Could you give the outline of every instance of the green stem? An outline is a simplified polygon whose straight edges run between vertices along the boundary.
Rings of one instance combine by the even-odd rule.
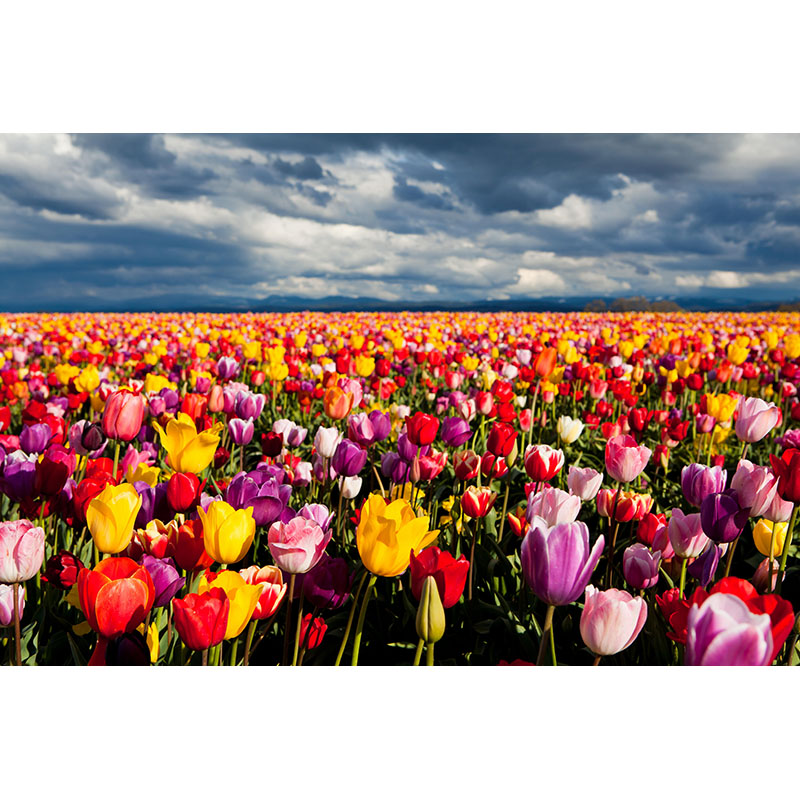
[[[423,638],[420,638],[417,645],[414,659],[413,666],[419,666],[421,658],[424,642]]]
[[[371,590],[373,589],[377,579],[377,575],[371,574],[362,603],[358,619],[354,641],[353,656],[352,654],[351,666],[357,666],[360,648],[362,631],[366,614],[366,610],[371,596]]]
[[[537,659],[537,666],[543,665],[544,661],[544,657],[547,645],[547,641],[552,627],[552,622],[555,609],[555,605],[548,605],[541,637],[539,651]]]
[[[19,583],[13,583],[13,619],[15,635],[15,662],[17,666],[21,666],[21,636],[20,623],[19,600]]]
[[[257,625],[257,620],[253,619],[249,624],[247,633],[243,663],[244,666],[248,666],[252,643]]]
[[[742,536],[739,536],[731,542],[728,551],[725,570],[724,577],[729,577],[732,564],[733,554],[740,537]]]
[[[284,637],[283,655],[281,663],[284,667],[288,663],[291,620],[291,605],[293,597],[296,575],[291,572],[286,605],[286,619]]]
[[[118,439],[115,443],[115,447],[113,465],[113,475],[115,481],[117,478],[117,473],[120,451],[120,442]]]
[[[783,579],[785,571],[789,548],[790,548],[799,505],[795,504],[793,508],[783,548],[779,569],[778,581],[776,590],[779,595],[781,594]]]
[[[688,560],[684,557],[681,562],[681,568],[679,588],[679,595],[680,599],[683,599],[685,586],[687,567]]]
[[[303,602],[302,592],[298,604],[298,612],[295,636],[293,658],[292,665],[296,667],[299,651],[299,644],[302,620]]]
[[[426,651],[426,666],[434,666],[434,644],[436,644],[432,642],[427,644]]]
[[[335,662],[335,666],[339,666],[343,656],[349,636],[355,614],[355,610],[358,604],[359,597],[368,573],[365,572],[361,579],[355,595],[354,595],[348,619],[343,638]]]
[[[497,537],[498,543],[502,540],[506,519],[510,486],[510,469],[506,481],[506,485],[499,532]]]
[[[239,638],[237,636],[232,643],[230,658],[230,666],[236,666],[237,662],[237,658]]]

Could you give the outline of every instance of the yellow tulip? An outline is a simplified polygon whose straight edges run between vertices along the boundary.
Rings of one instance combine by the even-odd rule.
[[[161,469],[157,467],[149,465],[143,462],[135,466],[129,466],[126,472],[125,479],[129,484],[133,484],[138,481],[142,481],[152,488],[158,484]]]
[[[408,568],[411,552],[418,552],[433,542],[439,534],[438,530],[429,531],[429,516],[417,517],[408,501],[399,499],[387,504],[380,494],[371,494],[362,509],[360,520],[356,533],[358,551],[366,568],[375,575],[393,577],[401,574]]]
[[[735,410],[738,403],[738,397],[725,394],[720,395],[706,394],[706,401],[707,413],[718,421],[723,422],[730,420]]]
[[[152,422],[160,436],[161,444],[168,453],[170,466],[176,471],[199,474],[211,463],[220,441],[218,433],[222,428],[222,423],[217,422],[209,429],[198,434],[195,424],[187,414],[180,412],[176,418],[168,421],[165,430],[156,422]]]
[[[252,507],[236,510],[225,501],[215,501],[210,504],[207,512],[200,507],[197,509],[203,525],[205,552],[219,564],[233,564],[243,559],[252,544],[255,534],[255,526]]]
[[[87,525],[98,550],[106,554],[115,554],[124,550],[130,542],[133,534],[134,523],[142,503],[141,498],[134,487],[128,483],[115,486],[109,484],[95,497],[89,502],[86,513]]]
[[[775,523],[766,519],[762,519],[753,527],[753,536],[754,542],[759,552],[768,557],[770,556],[770,546],[773,534],[773,529],[775,529],[775,539],[772,557],[777,557],[782,555],[788,527],[788,522],[782,522]]]
[[[216,587],[222,588],[229,600],[230,606],[226,630],[225,639],[230,639],[240,635],[250,621],[262,592],[263,584],[249,585],[238,572],[224,570],[217,573],[210,582],[205,574],[201,577],[198,588],[198,593],[203,594]]]

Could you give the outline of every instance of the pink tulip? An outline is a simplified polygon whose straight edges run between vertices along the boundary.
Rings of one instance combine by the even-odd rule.
[[[656,530],[651,545],[652,550],[656,550],[660,551],[662,560],[667,560],[673,558],[675,554],[669,535],[668,525],[663,525]]]
[[[580,498],[546,484],[540,491],[530,497],[526,511],[526,516],[529,523],[533,525],[534,517],[538,517],[542,523],[549,528],[561,523],[570,523],[576,520],[581,508],[581,502]]]
[[[768,403],[759,397],[741,397],[738,407],[738,415],[735,425],[735,431],[738,438],[743,442],[754,443],[764,438],[778,423],[780,419],[780,410],[772,403]]]
[[[0,583],[11,584],[24,582],[34,577],[41,568],[45,553],[45,535],[43,529],[34,525],[28,519],[0,522]]]
[[[590,584],[585,591],[585,602],[580,621],[580,631],[583,641],[592,652],[600,656],[606,656],[618,653],[630,646],[639,634],[647,619],[647,605],[642,597],[633,597],[628,592],[615,589],[600,591]]]
[[[14,601],[13,597],[14,589],[13,585],[0,584],[0,627],[8,626],[12,625],[14,617],[13,614],[14,609],[13,605]],[[24,611],[25,603],[25,586],[18,591],[18,613],[21,620]]]
[[[609,439],[606,446],[605,455],[606,470],[611,478],[622,483],[627,483],[635,479],[645,468],[652,454],[649,448],[637,445],[636,441],[631,435],[619,435]]]
[[[118,390],[109,395],[105,405],[102,422],[103,430],[109,438],[130,442],[138,435],[142,425],[145,409],[145,401],[141,394],[131,392],[127,390]]]
[[[769,468],[756,465],[745,459],[738,461],[737,469],[731,481],[731,489],[735,490],[740,507],[747,510],[751,518],[762,517],[770,507],[775,497],[777,489],[777,477]]]
[[[768,508],[763,513],[763,517],[773,522],[789,522],[794,506],[792,502],[784,499],[776,492]]]
[[[320,559],[330,540],[332,531],[325,532],[317,523],[298,515],[287,523],[277,521],[272,524],[268,532],[268,544],[272,557],[279,568],[285,572],[292,574],[306,573],[315,566]]]
[[[689,609],[685,653],[685,664],[689,666],[767,666],[772,660],[773,643],[770,616],[766,614],[752,614],[743,600],[732,594],[720,592],[711,595],[700,605],[694,605]]]
[[[603,474],[589,467],[581,468],[574,466],[570,466],[567,481],[569,492],[584,501],[588,501],[594,499],[598,492],[603,482]]]
[[[668,526],[669,539],[675,554],[682,558],[691,558],[698,557],[704,550],[710,541],[703,531],[700,514],[696,513],[686,515],[678,508],[674,508]]]

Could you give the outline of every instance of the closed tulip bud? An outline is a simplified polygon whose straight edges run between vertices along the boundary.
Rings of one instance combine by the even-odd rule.
[[[174,473],[170,478],[167,484],[167,499],[172,509],[177,512],[183,512],[188,510],[196,503],[200,486],[199,478],[194,473]]]
[[[100,454],[105,447],[107,441],[107,437],[101,425],[97,423],[87,423],[82,429],[80,436],[80,444],[83,451],[78,454],[83,455],[90,455]],[[76,450],[74,442],[70,439],[71,443]]]
[[[772,522],[767,519],[760,519],[753,529],[753,536],[754,542],[758,551],[769,558],[774,558],[782,556],[788,530],[788,522]]]
[[[758,565],[750,581],[757,591],[761,593],[770,593],[774,592],[777,585],[779,571],[774,561],[770,567],[770,558],[764,558]]]
[[[111,394],[106,401],[102,420],[103,430],[108,438],[130,442],[138,435],[142,425],[145,409],[145,402],[142,395],[125,390],[119,390]]]
[[[172,602],[174,624],[179,637],[185,646],[193,650],[205,650],[219,644],[224,640],[230,611],[230,602],[223,588],[215,587],[202,594],[190,594],[181,599],[175,597]]]
[[[741,509],[735,490],[727,490],[707,496],[703,501],[700,510],[701,523],[704,533],[713,541],[717,543],[730,543],[740,535],[748,519],[747,510]]]
[[[491,453],[497,457],[507,457],[511,452],[515,445],[517,437],[517,433],[512,426],[502,422],[495,422],[490,430],[487,440],[487,448]]]
[[[764,438],[780,421],[780,410],[772,403],[768,403],[761,398],[753,397],[748,398],[742,397],[739,402],[738,415],[735,425],[735,432],[740,441],[751,443],[757,442]]]
[[[704,550],[710,541],[703,530],[699,513],[685,515],[680,509],[674,508],[668,524],[668,535],[675,554],[681,558],[694,558],[699,556]]]
[[[574,419],[569,416],[561,416],[557,423],[557,432],[560,439],[566,444],[573,444],[580,436],[584,427],[584,423],[579,419]]]
[[[535,482],[549,481],[560,471],[564,463],[564,455],[562,451],[554,449],[546,445],[531,445],[526,450],[524,456],[524,467],[531,480]]]
[[[466,481],[474,479],[477,475],[480,468],[480,458],[473,450],[457,451],[453,457],[453,464],[455,475],[459,480]]]
[[[207,410],[211,413],[218,413],[223,411],[225,399],[223,387],[219,384],[214,384],[209,391],[207,399]]]
[[[658,581],[661,552],[657,551],[653,552],[643,544],[636,543],[627,548],[623,554],[623,574],[628,584],[637,589],[646,589],[656,585]]]
[[[228,426],[231,439],[237,446],[245,446],[251,442],[254,434],[254,423],[252,419],[247,419],[233,418],[229,420]]]
[[[611,478],[622,483],[627,483],[635,479],[645,468],[652,454],[651,450],[644,446],[639,446],[631,435],[619,435],[608,440],[605,453],[606,470]]]
[[[342,438],[342,434],[335,428],[328,428],[320,427],[317,431],[314,438],[314,446],[317,452],[322,458],[331,459],[336,451],[338,445]]]
[[[300,640],[301,646],[308,650],[314,649],[320,645],[323,640],[328,627],[326,622],[320,617],[308,613],[303,617],[300,627]]]
[[[580,633],[585,644],[595,655],[606,656],[618,653],[630,646],[640,633],[647,619],[647,605],[642,597],[633,597],[627,592],[615,589],[599,591],[590,584],[585,591],[585,601],[580,620]]]
[[[446,625],[444,611],[435,578],[429,574],[423,584],[416,620],[416,631],[418,636],[429,645],[437,642],[443,637]]]
[[[685,499],[692,505],[699,508],[707,496],[724,491],[727,480],[727,471],[719,467],[711,467],[695,463],[683,467],[681,474],[681,486]]]
[[[441,429],[441,438],[445,445],[455,448],[459,447],[469,441],[472,435],[472,431],[467,421],[459,417],[453,416],[445,419]]]

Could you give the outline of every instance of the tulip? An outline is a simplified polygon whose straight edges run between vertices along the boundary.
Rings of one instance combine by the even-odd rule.
[[[350,595],[355,574],[343,558],[332,558],[324,553],[322,558],[311,570],[300,577],[301,581],[300,588],[304,597],[317,608],[334,610],[342,606]]]
[[[43,529],[26,519],[0,522],[0,584],[11,584],[22,583],[36,576],[42,566],[45,554],[45,535]]]
[[[370,447],[376,440],[375,431],[367,413],[364,412],[349,416],[347,426],[349,439],[365,448]]]
[[[495,422],[489,432],[486,446],[488,451],[497,457],[501,457],[505,458],[510,455],[514,447],[517,437],[517,433],[511,425],[501,422]]]
[[[642,543],[654,549],[659,549],[653,545],[656,537],[660,530],[666,530],[666,516],[663,514],[658,514],[648,513],[643,516],[637,527],[636,538]]]
[[[326,533],[316,522],[299,515],[286,523],[275,521],[268,530],[268,544],[270,552],[278,567],[285,572],[292,574],[302,574],[312,569],[322,556],[330,540],[332,533],[329,529]]]
[[[197,476],[192,473],[174,473],[167,483],[167,499],[172,509],[177,512],[183,512],[188,510],[196,503],[199,490],[200,490],[200,482]]]
[[[239,446],[244,446],[248,444],[252,441],[255,429],[253,420],[249,419],[231,418],[228,423],[229,432],[233,443]]]
[[[800,450],[794,449],[787,449],[782,454],[780,458],[770,455],[770,460],[773,471],[778,476],[777,492],[783,500],[796,504],[800,503]]]
[[[723,550],[722,546],[718,546],[713,542],[709,542],[701,554],[692,563],[687,566],[687,572],[697,580],[701,587],[708,585],[713,579],[721,557]]]
[[[203,539],[206,552],[215,562],[222,564],[234,564],[242,560],[250,548],[255,536],[255,524],[252,508],[236,509],[224,501],[213,501],[205,512],[201,506],[197,510],[203,526]]]
[[[286,594],[288,587],[284,582],[281,570],[274,566],[266,566],[262,568],[251,566],[238,572],[247,584],[260,587],[261,592],[252,615],[251,619],[259,620],[271,617],[277,612]]]
[[[780,421],[780,409],[776,407],[774,403],[768,403],[759,397],[742,397],[739,402],[737,419],[735,425],[735,432],[741,442],[754,443],[763,439]]]
[[[14,598],[15,586],[3,584],[0,584],[0,627],[4,627],[12,625],[14,621]],[[17,589],[17,611],[18,619],[21,619],[24,614],[26,591],[24,586],[21,590]]]
[[[237,376],[240,370],[240,366],[236,359],[229,357],[221,357],[217,362],[215,370],[218,377],[223,381],[232,379]]]
[[[684,467],[681,472],[681,488],[687,501],[691,505],[699,508],[706,497],[712,494],[722,492],[725,488],[727,477],[727,471],[719,467],[711,467],[702,465],[698,463],[693,463]]]
[[[114,486],[109,484],[89,502],[86,512],[86,522],[98,551],[107,554],[115,554],[123,551],[131,541],[135,522],[143,501],[134,487],[129,484]]]
[[[364,565],[373,575],[388,577],[400,575],[409,567],[411,552],[418,553],[434,541],[438,535],[439,530],[429,530],[430,519],[426,516],[417,517],[411,505],[405,499],[399,499],[387,504],[380,494],[371,494],[362,508],[359,522],[356,531],[356,540],[359,554]]]
[[[435,416],[416,411],[414,415],[406,419],[406,433],[411,443],[419,447],[429,445],[435,440],[440,424],[439,420]]]
[[[619,435],[608,440],[605,452],[606,471],[612,479],[622,483],[627,483],[635,479],[645,468],[653,451],[646,447],[638,445],[633,437],[629,435]]]
[[[453,458],[453,467],[456,478],[463,481],[469,481],[476,477],[479,471],[481,459],[478,455],[471,450],[465,450],[454,453]]]
[[[146,568],[126,557],[104,558],[93,570],[85,569],[80,572],[77,583],[80,606],[91,628],[104,639],[110,639],[135,630],[143,622],[153,606],[155,589],[152,579]]]
[[[729,543],[735,540],[741,533],[748,519],[748,512],[740,508],[735,490],[728,490],[707,496],[703,501],[700,512],[701,522],[704,533],[713,541],[717,543]]]
[[[742,508],[747,510],[750,517],[758,517],[764,515],[772,504],[776,496],[778,479],[769,468],[756,465],[742,458],[739,462],[731,483],[731,489],[737,492],[737,497]]]
[[[61,549],[48,560],[45,566],[45,571],[41,578],[42,581],[63,591],[68,591],[77,581],[78,576],[84,565],[78,557],[66,550]]]
[[[560,439],[567,445],[574,443],[580,436],[584,428],[584,423],[579,419],[574,419],[569,416],[561,416],[557,423],[557,432]]]
[[[759,552],[769,558],[773,558],[782,554],[788,531],[788,522],[773,522],[767,519],[760,519],[753,529],[753,537],[755,545]]]
[[[125,390],[121,390],[111,393],[106,401],[102,421],[103,431],[109,439],[115,439],[130,442],[138,435],[142,425],[145,409],[145,401],[141,394],[135,393]]]
[[[493,506],[497,498],[497,493],[493,492],[486,488],[479,488],[471,485],[464,493],[461,498],[461,507],[465,515],[471,518],[476,519],[485,517],[489,512]]]
[[[336,451],[338,445],[342,438],[341,433],[335,428],[328,428],[320,427],[317,431],[314,438],[314,447],[321,457],[327,459],[331,459]]]
[[[348,415],[353,407],[354,403],[354,398],[352,393],[345,391],[340,386],[331,386],[325,393],[323,400],[324,411],[328,417],[334,420],[342,419]]]
[[[590,584],[585,590],[585,602],[580,619],[580,632],[585,645],[597,656],[606,656],[618,653],[630,646],[640,633],[647,619],[647,605],[642,597],[632,597],[628,592],[615,589],[600,591]]]
[[[674,550],[675,555],[683,559],[694,558],[700,555],[708,544],[709,540],[703,529],[700,514],[696,513],[685,515],[679,508],[674,508],[669,521],[668,530],[669,540]]]
[[[411,589],[415,599],[420,600],[425,580],[430,576],[434,578],[444,608],[449,608],[455,605],[462,595],[465,587],[469,568],[469,562],[463,554],[456,560],[449,552],[441,550],[434,545],[423,550],[417,555],[411,552],[410,565]]]
[[[570,493],[578,497],[583,501],[588,501],[594,499],[599,491],[603,481],[603,474],[591,468],[580,468],[573,465],[569,469],[567,484]]]
[[[225,637],[230,609],[230,602],[224,590],[220,587],[214,587],[201,594],[189,594],[182,598],[174,598],[172,602],[174,624],[181,641],[191,650],[206,650],[221,643]]]
[[[146,554],[141,558],[141,563],[148,571],[153,581],[155,596],[152,606],[158,608],[168,606],[180,589],[184,587],[186,579],[180,576],[171,558],[160,559]]]
[[[211,429],[198,433],[195,424],[187,414],[180,412],[175,419],[168,420],[165,430],[156,421],[152,424],[159,433],[161,444],[168,453],[169,464],[176,472],[200,474],[213,461],[220,439],[218,434],[222,427],[222,423],[215,423]]]
[[[204,573],[199,582],[198,591],[201,595],[215,588],[221,588],[225,592],[230,604],[224,639],[231,639],[240,635],[252,617],[262,593],[261,586],[248,584],[238,572],[224,570],[216,573],[210,572]]]
[[[526,511],[526,519],[530,525],[534,525],[538,519],[549,528],[560,523],[570,523],[575,521],[581,509],[581,502],[580,498],[546,484],[539,492],[530,496]]]
[[[531,445],[526,450],[524,456],[524,464],[525,470],[532,481],[537,482],[549,481],[560,471],[564,463],[564,455],[562,451],[554,449],[546,445]]]
[[[770,663],[773,647],[770,619],[768,614],[753,614],[742,599],[732,594],[719,593],[713,594],[700,605],[694,605],[689,609],[686,638],[685,663],[690,666],[764,666]]]
[[[179,568],[192,572],[209,567],[213,562],[213,558],[206,553],[203,536],[203,525],[201,520],[190,520],[169,530],[168,540],[165,555],[173,559]]]
[[[658,581],[661,552],[657,550],[653,552],[646,546],[638,542],[626,548],[623,554],[623,574],[628,584],[637,589],[646,589],[656,585]]]
[[[591,548],[589,540],[589,531],[584,522],[559,523],[548,530],[541,525],[532,526],[522,543],[521,556],[524,577],[535,595],[548,605],[559,606],[571,604],[581,596],[602,553],[605,541],[602,534]]]
[[[347,439],[342,439],[339,443],[333,456],[330,464],[337,474],[346,477],[352,477],[358,474],[362,470],[366,463],[367,459],[367,451],[357,444]]]
[[[444,609],[435,578],[430,575],[425,578],[421,592],[416,620],[416,632],[420,639],[430,646],[434,644],[442,638],[446,628]],[[429,658],[429,665],[433,659]]]
[[[312,650],[319,646],[322,642],[328,627],[324,620],[318,616],[314,616],[309,613],[304,616],[301,622],[300,629],[300,641],[306,650]]]
[[[22,450],[29,454],[39,454],[45,451],[53,438],[53,432],[49,425],[42,423],[25,425],[19,435],[19,444]]]
[[[459,447],[469,441],[472,435],[472,431],[468,422],[461,418],[455,417],[447,417],[442,424],[441,433],[441,438],[445,445],[454,448]]]

